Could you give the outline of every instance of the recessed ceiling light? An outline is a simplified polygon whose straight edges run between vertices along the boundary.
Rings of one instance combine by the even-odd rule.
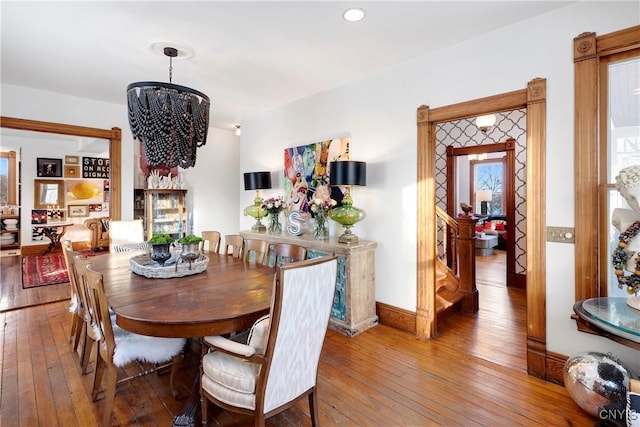
[[[343,13],[343,18],[348,21],[351,22],[356,22],[362,20],[365,16],[365,12],[363,9],[359,8],[350,8]]]

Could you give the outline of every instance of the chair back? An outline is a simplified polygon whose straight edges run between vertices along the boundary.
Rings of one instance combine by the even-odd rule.
[[[115,221],[110,221],[109,226],[109,243],[110,253],[121,251],[118,247],[134,244],[140,244],[145,242],[143,222],[140,218],[135,220]]]
[[[70,311],[79,314],[77,315],[84,319],[84,311],[85,307],[84,303],[84,299],[80,294],[80,290],[78,287],[78,278],[75,263],[75,256],[81,257],[80,253],[72,250],[72,241],[65,239],[61,241],[62,252],[67,268],[70,286],[71,306]]]
[[[240,235],[225,235],[225,246],[224,255],[229,255],[235,258],[241,259],[243,255],[243,251],[244,241],[243,237]]]
[[[274,245],[274,251],[273,251],[276,265],[280,265],[286,263],[302,261],[306,259],[306,253],[307,251],[305,247],[293,244],[279,243]]]
[[[220,250],[221,234],[217,231],[202,231],[201,237],[203,238],[201,248],[201,252],[205,253],[205,246],[208,246],[208,252],[218,254]]]
[[[257,407],[262,407],[263,413],[268,413],[301,395],[314,389],[316,385],[318,365],[333,302],[337,276],[337,256],[326,256],[277,267],[274,294],[271,310],[270,329],[265,356],[265,361],[258,380]]]
[[[91,259],[79,263],[79,270],[85,284],[86,298],[93,320],[92,328],[94,329],[98,342],[98,346],[102,359],[108,361],[113,360],[113,356],[115,349],[115,338],[104,287],[103,278],[102,273],[91,270]]]
[[[263,240],[257,239],[246,239],[244,246],[244,262],[250,262],[253,255],[255,264],[260,264],[264,265],[267,260],[268,262],[269,246],[269,242]]]

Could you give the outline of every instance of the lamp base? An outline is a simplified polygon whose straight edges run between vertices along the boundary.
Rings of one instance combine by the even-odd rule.
[[[351,244],[355,244],[359,242],[358,236],[352,233],[351,229],[346,229],[343,234],[339,236],[338,241],[340,243]]]
[[[256,223],[252,226],[251,230],[255,232],[259,232],[262,233],[266,232],[266,226],[261,223],[260,219],[258,219]]]

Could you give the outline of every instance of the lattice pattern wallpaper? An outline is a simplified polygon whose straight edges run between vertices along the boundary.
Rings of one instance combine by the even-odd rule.
[[[506,141],[509,137],[516,140],[515,157],[515,225],[514,229],[515,237],[515,273],[520,274],[526,274],[526,109],[520,109],[496,114],[496,124],[485,133],[481,132],[475,124],[475,118],[465,119],[437,124],[436,129],[436,204],[446,211],[446,146],[466,147],[498,143]]]

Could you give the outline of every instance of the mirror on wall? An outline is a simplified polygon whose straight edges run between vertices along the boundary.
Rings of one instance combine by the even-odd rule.
[[[36,179],[34,182],[34,209],[46,209],[52,206],[56,206],[57,208],[64,207],[64,182],[61,180],[48,180]]]

